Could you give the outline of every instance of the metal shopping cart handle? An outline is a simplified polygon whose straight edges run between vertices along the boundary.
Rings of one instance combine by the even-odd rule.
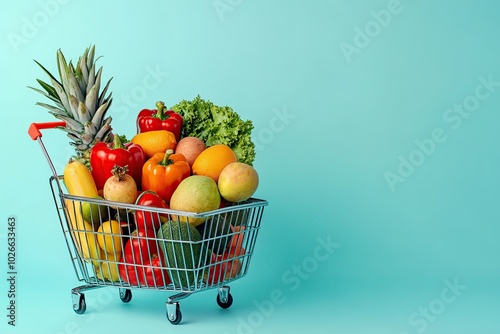
[[[40,137],[42,137],[42,134],[40,130],[45,129],[53,129],[59,127],[65,127],[66,123],[62,121],[58,121],[60,122],[52,122],[36,123],[32,123],[28,129],[28,133],[33,140],[37,140]]]
[[[66,123],[63,121],[59,121],[56,122],[32,123],[28,129],[28,133],[32,139],[38,141],[45,156],[49,164],[49,166],[53,174],[54,178],[58,179],[58,175],[56,170],[41,138],[42,134],[40,130],[47,129],[52,129],[60,127],[65,127]]]

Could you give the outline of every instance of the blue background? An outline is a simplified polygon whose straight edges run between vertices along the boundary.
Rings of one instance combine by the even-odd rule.
[[[10,2],[0,15],[1,31],[2,110],[0,114],[2,149],[0,260],[1,276],[1,333],[98,333],[110,330],[125,333],[141,332],[265,333],[306,331],[310,333],[499,333],[500,281],[498,212],[500,117],[500,5],[494,1],[320,1],[206,0],[118,2],[62,0]],[[30,123],[55,120],[42,108],[34,104],[44,98],[26,87],[36,85],[36,78],[47,79],[32,59],[37,60],[56,73],[56,52],[60,47],[68,59],[76,60],[86,47],[94,43],[105,80],[113,76],[113,129],[129,136],[135,133],[135,113],[161,99],[170,105],[199,95],[219,105],[228,105],[255,125],[253,136],[258,148],[255,165],[262,180],[256,196],[269,200],[248,275],[231,286],[235,302],[229,310],[222,310],[215,304],[215,290],[196,294],[181,302],[183,323],[173,328],[165,317],[166,294],[153,291],[135,291],[132,303],[122,304],[113,288],[87,292],[88,313],[79,317],[71,308],[70,289],[79,285],[69,260],[48,183],[50,171],[38,145],[26,133]],[[7,269],[6,222],[11,215],[16,216],[18,244],[17,327],[7,326]],[[57,168],[61,168],[72,153],[66,138],[61,131],[46,131],[43,137]],[[330,254],[320,245],[331,241]],[[455,112],[463,104],[472,112]],[[442,134],[436,139],[432,135],[436,128]]]

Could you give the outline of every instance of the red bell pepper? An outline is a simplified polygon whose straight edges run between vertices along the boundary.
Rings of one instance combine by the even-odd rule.
[[[134,144],[130,142],[123,144],[119,136],[115,134],[113,143],[99,142],[93,146],[90,152],[90,164],[93,178],[98,190],[103,189],[105,183],[108,178],[112,176],[112,169],[114,165],[123,166],[128,166],[128,174],[133,177],[139,190],[141,188],[142,178],[142,167],[147,158],[145,153],[141,146]]]
[[[139,112],[137,119],[137,133],[152,131],[157,130],[166,130],[172,132],[175,136],[176,140],[179,142],[183,123],[183,119],[181,115],[177,113],[172,110],[166,110],[165,103],[160,101],[156,103],[157,109],[144,109]]]
[[[151,230],[135,230],[130,236],[129,240],[126,245],[124,251],[124,258],[125,262],[130,263],[139,264],[143,264],[149,261],[153,255],[160,255],[161,250],[156,239],[156,235],[155,231]]]
[[[144,285],[150,287],[160,287],[168,285],[171,282],[168,273],[167,268],[165,270],[163,253],[156,240],[156,236],[154,230],[146,230],[142,231],[134,231],[129,240],[126,244],[124,250],[123,260],[118,267],[120,276],[122,280],[131,285]]]
[[[137,210],[135,213],[135,218],[136,226],[138,230],[152,230],[156,231],[160,227],[162,220],[166,221],[170,218],[168,214],[159,214],[145,210]],[[161,208],[170,209],[166,202],[155,193],[151,191],[145,191],[140,194],[136,201],[136,205],[146,206],[156,208]]]
[[[127,264],[122,262],[118,263],[118,268],[120,277],[124,282],[134,286],[140,285],[150,287],[163,287],[171,283],[167,270],[163,268],[163,260],[155,255],[154,255],[150,262],[140,265]]]

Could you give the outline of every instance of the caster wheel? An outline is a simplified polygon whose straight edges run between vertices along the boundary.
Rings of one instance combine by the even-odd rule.
[[[85,313],[86,309],[86,304],[84,294],[80,294],[79,297],[78,302],[73,304],[73,308],[74,310],[77,314],[81,314]]]
[[[119,289],[119,292],[120,298],[122,302],[127,303],[131,301],[132,297],[132,293],[130,289]]]
[[[217,303],[221,308],[226,309],[230,307],[231,306],[233,302],[233,298],[231,294],[229,292],[227,295],[227,300],[222,300],[219,294],[217,296]]]
[[[172,312],[170,313],[167,308],[167,317],[171,324],[176,325],[177,325],[181,322],[182,318],[182,314],[180,310],[180,307],[178,303],[176,303],[175,308],[175,312]]]

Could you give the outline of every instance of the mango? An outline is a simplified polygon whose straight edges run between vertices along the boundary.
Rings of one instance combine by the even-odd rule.
[[[171,196],[170,205],[171,210],[177,210],[197,213],[201,213],[217,209],[219,208],[221,199],[216,182],[211,178],[207,176],[197,175],[193,175],[183,179]],[[172,215],[172,219],[174,220],[178,219],[183,222],[188,222],[195,226],[202,224],[207,219],[204,217],[199,217],[195,218],[182,215]]]
[[[259,182],[258,172],[251,166],[247,164],[239,162],[235,162],[229,164],[222,170],[218,180],[218,189],[222,197],[229,202],[238,202],[247,200],[254,194],[257,189]]]

